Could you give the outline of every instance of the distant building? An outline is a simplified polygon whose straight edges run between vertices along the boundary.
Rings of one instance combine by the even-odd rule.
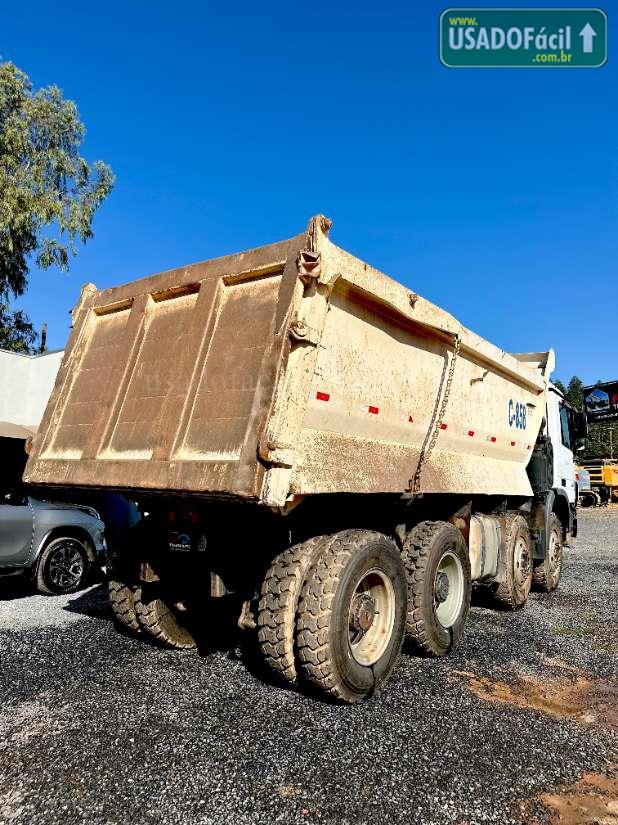
[[[26,439],[37,431],[53,388],[63,355],[63,349],[35,355],[26,355],[0,349],[0,437],[20,439]]]

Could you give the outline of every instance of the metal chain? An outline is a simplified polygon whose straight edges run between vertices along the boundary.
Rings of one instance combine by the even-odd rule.
[[[420,489],[421,472],[424,464],[430,456],[436,444],[445,412],[447,407],[453,380],[456,362],[458,357],[461,345],[461,339],[458,333],[453,333],[453,354],[450,363],[444,391],[437,416],[432,422],[433,429],[428,443],[422,447],[418,463],[412,485],[412,493],[417,494]]]

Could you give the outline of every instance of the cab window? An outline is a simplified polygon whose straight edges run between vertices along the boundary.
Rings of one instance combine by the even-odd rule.
[[[561,403],[560,408],[561,436],[563,445],[569,449],[572,449],[572,444],[569,423],[569,412],[567,406]]]

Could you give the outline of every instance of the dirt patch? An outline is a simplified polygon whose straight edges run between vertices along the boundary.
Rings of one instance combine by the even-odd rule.
[[[278,793],[281,798],[294,798],[302,796],[304,792],[302,788],[298,786],[294,785],[283,785],[278,787]]]
[[[452,675],[465,681],[468,688],[481,699],[525,709],[537,710],[557,718],[568,718],[583,724],[596,725],[618,731],[618,682],[593,679],[587,674],[560,661],[547,659],[545,664],[554,670],[558,670],[559,674],[549,674],[543,678],[524,676],[508,682],[497,681],[466,671],[452,671]]]
[[[606,774],[586,773],[578,782],[553,792],[540,794],[533,799],[521,803],[520,810],[523,820],[530,825],[537,825],[548,822],[563,825],[618,825],[618,766],[612,765]]]

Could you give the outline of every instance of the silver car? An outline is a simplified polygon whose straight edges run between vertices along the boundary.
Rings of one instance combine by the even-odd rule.
[[[87,506],[43,501],[21,494],[9,493],[0,499],[0,575],[23,572],[31,575],[38,591],[47,594],[59,594],[75,592],[85,586],[92,570],[103,563],[105,551],[104,524],[96,510]]]

